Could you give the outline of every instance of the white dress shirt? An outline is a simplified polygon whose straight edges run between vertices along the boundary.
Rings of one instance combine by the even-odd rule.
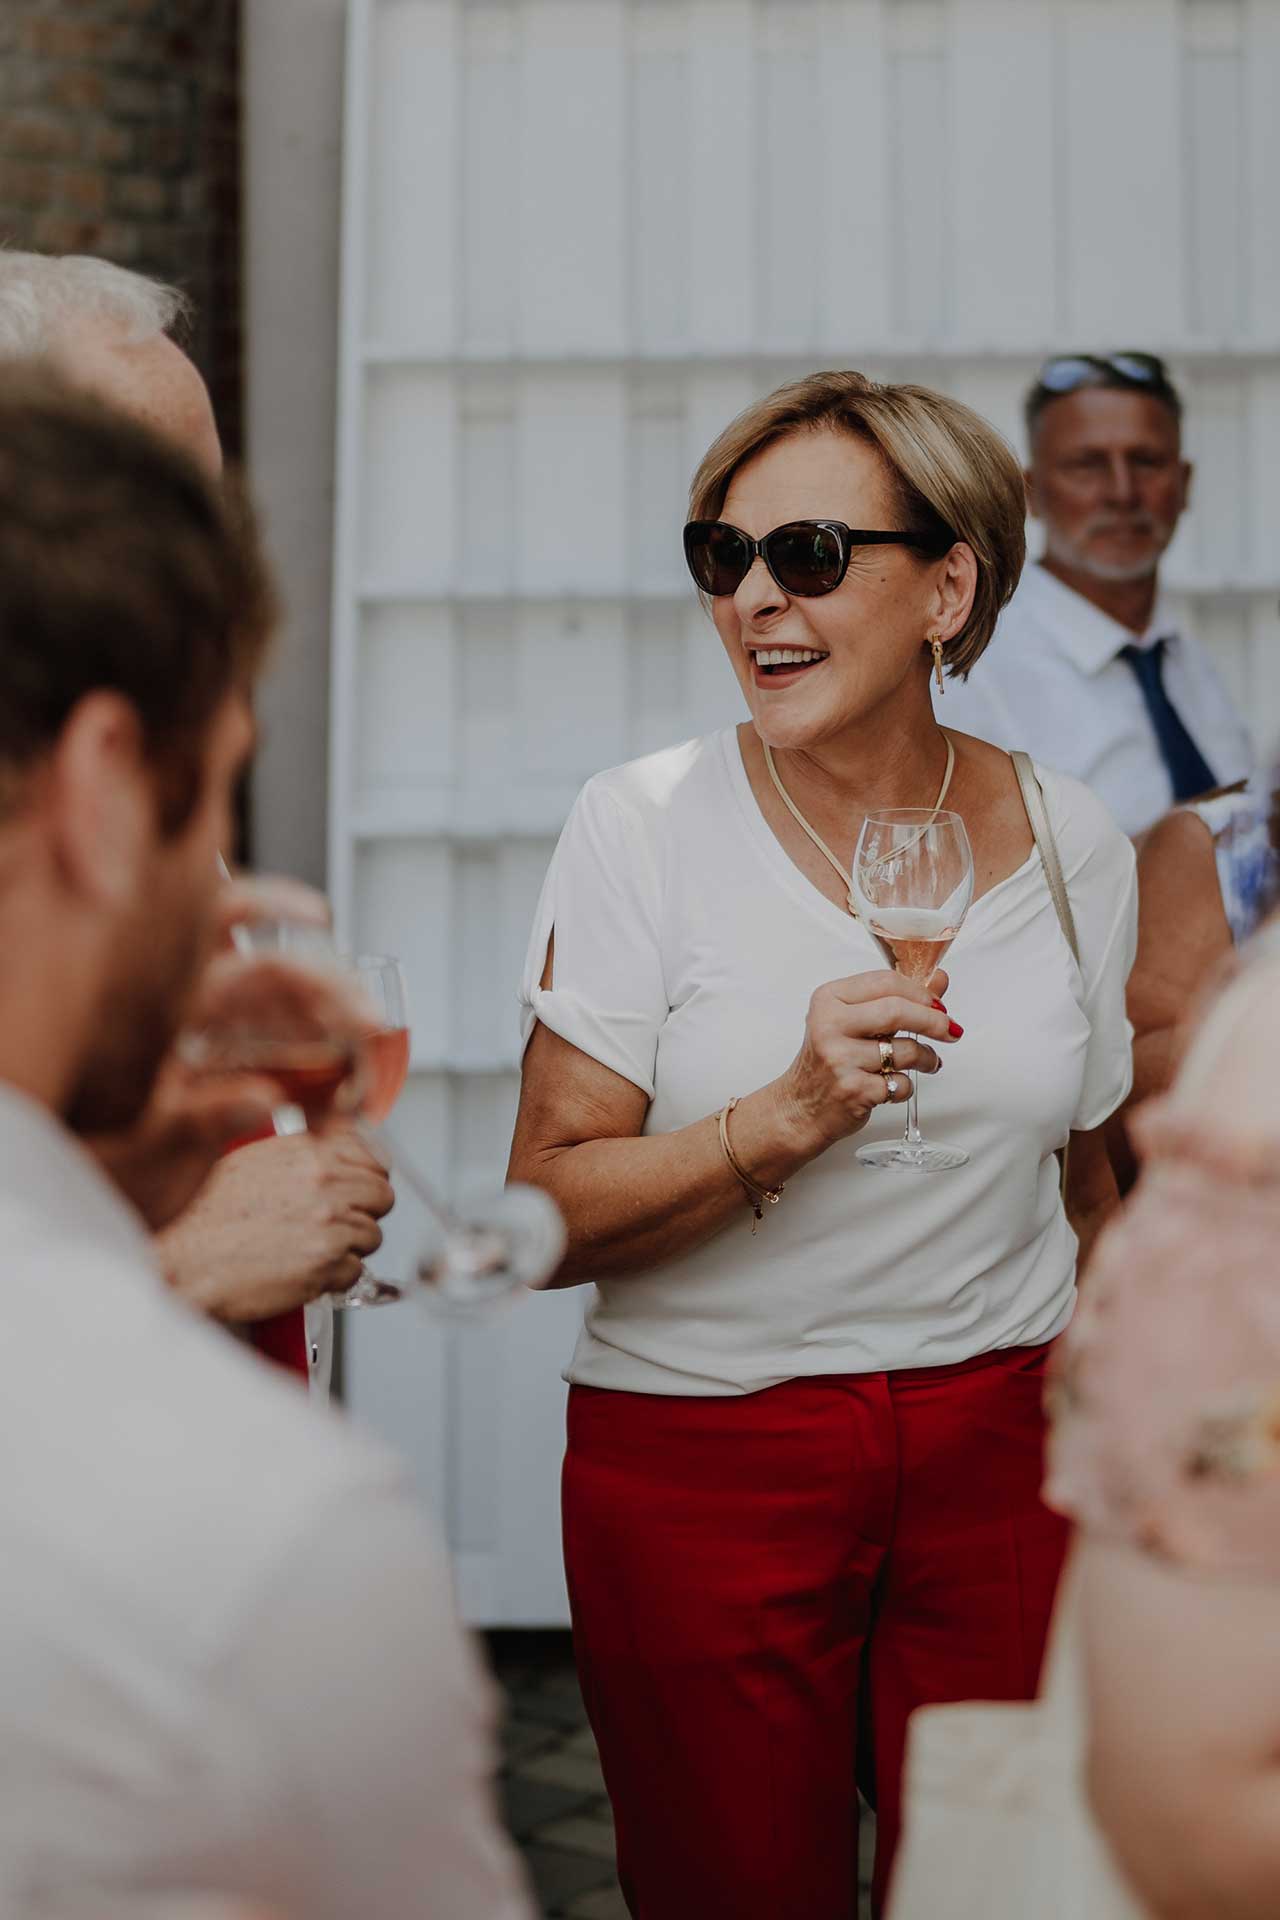
[[[121,1910],[172,1890],[214,1889],[265,1904],[294,1920],[531,1920],[518,1868],[491,1808],[492,1701],[453,1612],[447,1565],[416,1512],[395,1462],[195,1315],[163,1286],[139,1222],[83,1151],[44,1108],[0,1085],[0,1330],[4,1359],[0,1436],[0,1914]]]
[[[934,703],[940,722],[1008,749],[1023,748],[1038,761],[1074,775],[1100,795],[1126,833],[1142,832],[1173,805],[1173,789],[1137,678],[1119,654],[1126,645],[1148,646],[1164,638],[1163,681],[1169,699],[1221,786],[1232,784],[1252,772],[1253,754],[1248,734],[1206,649],[1175,623],[1159,601],[1146,635],[1137,636],[1037,564],[1029,566],[987,649],[976,664],[968,682],[947,679],[945,695]]]

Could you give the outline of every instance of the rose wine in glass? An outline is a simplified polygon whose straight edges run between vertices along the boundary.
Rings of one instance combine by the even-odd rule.
[[[898,972],[926,987],[960,929],[972,899],[974,876],[972,853],[962,818],[954,812],[900,807],[867,816],[861,829],[852,870],[852,891],[861,918],[891,951]],[[928,1173],[963,1166],[969,1157],[965,1150],[925,1140],[918,1122],[918,1076],[913,1074],[905,1130],[901,1141],[871,1142],[856,1150],[860,1164]]]
[[[376,1024],[362,1039],[363,1068],[360,1117],[369,1129],[380,1127],[387,1119],[403,1090],[411,1060],[405,980],[399,961],[387,955],[359,955],[344,962],[362,1002],[372,1010]],[[380,1278],[363,1265],[359,1277],[345,1293],[334,1297],[334,1305],[355,1308],[390,1304],[402,1299],[404,1290],[399,1283]]]

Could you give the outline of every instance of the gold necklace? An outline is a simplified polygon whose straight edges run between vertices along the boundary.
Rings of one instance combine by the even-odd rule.
[[[766,764],[773,784],[782,800],[798,824],[840,877],[846,892],[848,911],[855,918],[859,917],[850,874],[802,813],[785,788],[777,771],[769,744],[762,742]],[[917,843],[936,818],[948,793],[954,771],[955,759],[954,748],[948,733],[944,733],[947,757],[942,783],[928,820],[922,828],[897,851],[903,851]]]

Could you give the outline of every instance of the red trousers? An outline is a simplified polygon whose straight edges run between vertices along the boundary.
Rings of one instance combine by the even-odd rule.
[[[1041,1504],[1042,1384],[1048,1348],[1008,1350],[953,1367],[797,1380],[740,1398],[686,1398],[573,1388],[563,1489],[566,1557],[578,1669],[615,1814],[621,1886],[635,1920],[853,1920],[857,1910],[857,1772],[873,1777],[878,1823],[873,1909],[881,1913],[899,1829],[902,1757],[908,1715],[924,1702],[1027,1698],[1034,1692],[1066,1539],[1065,1524]]]

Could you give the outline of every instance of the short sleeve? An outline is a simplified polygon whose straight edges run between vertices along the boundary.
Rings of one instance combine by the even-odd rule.
[[[526,1046],[538,1021],[577,1048],[636,1085],[652,1100],[658,1035],[670,1011],[660,947],[661,903],[658,850],[641,814],[597,779],[587,784],[569,816],[549,868],[536,915],[521,987],[522,1035]],[[549,943],[554,933],[554,962],[551,988],[541,987]]]
[[[1074,1131],[1088,1131],[1100,1125],[1125,1101],[1132,1084],[1132,1029],[1126,1010],[1126,991],[1137,948],[1138,902],[1135,850],[1098,798],[1076,780],[1039,770],[1061,858],[1079,944],[1083,996],[1081,1004],[1090,1028],[1080,1095],[1071,1124]]]

